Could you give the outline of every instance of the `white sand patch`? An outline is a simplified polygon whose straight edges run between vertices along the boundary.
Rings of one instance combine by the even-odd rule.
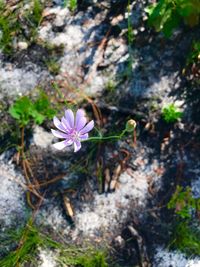
[[[200,259],[199,257],[193,258],[188,258],[183,254],[179,252],[176,251],[170,252],[167,250],[160,248],[158,248],[155,256],[154,259],[153,267],[200,267]]]
[[[135,172],[133,177],[125,172],[120,176],[121,187],[112,193],[99,195],[97,192],[94,197],[94,201],[92,206],[85,204],[83,206],[83,211],[79,213],[75,216],[75,221],[76,229],[74,233],[75,238],[80,232],[84,235],[89,236],[93,236],[103,229],[104,232],[111,231],[116,227],[117,227],[125,221],[127,217],[128,212],[130,211],[133,200],[137,201],[137,207],[144,207],[146,203],[146,197],[148,185],[147,182],[146,177],[139,172]]]
[[[41,208],[38,214],[37,220],[39,224],[48,225],[49,225],[56,231],[57,231],[68,234],[68,227],[69,226],[67,221],[64,217],[62,213],[62,211],[59,207],[55,206],[55,202],[54,204],[52,204],[49,202],[47,202],[45,207]]]
[[[23,181],[23,177],[18,173],[14,170],[14,168],[12,164],[6,164],[2,161],[0,161],[0,220],[7,226],[8,226],[12,223],[12,219],[17,217],[20,218],[24,217],[25,208],[25,204],[23,199],[24,197],[24,192],[22,188],[18,183],[17,181],[21,182]]]
[[[129,214],[135,214],[142,217],[143,213],[138,211],[145,208],[149,194],[148,195],[149,177],[157,184],[157,188],[161,187],[160,179],[162,176],[162,171],[159,175],[157,171],[159,167],[159,163],[157,160],[151,161],[150,165],[144,153],[144,160],[142,157],[134,161],[134,164],[139,166],[137,171],[132,172],[129,168],[128,172],[123,172],[119,178],[119,187],[112,193],[108,193],[100,194],[95,191],[93,197],[94,197],[92,202],[85,202],[79,203],[80,210],[73,207],[74,211],[74,228],[70,227],[64,215],[64,211],[61,207],[55,206],[55,203],[46,203],[45,207],[40,211],[39,222],[52,227],[56,231],[62,232],[64,234],[69,235],[69,233],[74,240],[81,236],[91,238],[89,237],[109,236],[110,232],[116,233],[116,231],[120,231],[127,219],[129,219]]]
[[[75,240],[80,234],[84,236],[98,236],[101,230],[105,233],[113,230],[117,227],[118,229],[122,223],[127,219],[127,215],[131,208],[131,204],[135,201],[138,209],[138,207],[144,207],[146,203],[146,199],[148,184],[145,175],[139,172],[135,172],[134,177],[131,176],[125,172],[120,176],[121,187],[114,192],[106,194],[100,194],[96,192],[94,194],[94,199],[93,203],[82,203],[81,211],[74,210],[75,214],[74,218],[75,228],[74,230],[70,228],[65,217],[63,215],[63,211],[58,207],[52,204],[48,203],[45,208],[42,209],[40,213],[39,220],[42,224],[49,225],[56,231],[62,232],[64,234],[69,234],[69,230],[72,234],[72,236]]]
[[[39,252],[39,256],[40,262],[38,266],[39,267],[55,267],[57,266],[56,261],[56,254],[53,253],[55,252],[48,250],[44,250],[40,249]]]

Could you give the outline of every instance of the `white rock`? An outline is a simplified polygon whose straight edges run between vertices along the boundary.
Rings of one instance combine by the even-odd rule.
[[[42,127],[38,126],[35,126],[33,136],[33,142],[35,145],[45,149],[46,148],[51,145],[54,138],[52,133],[50,132],[45,131]]]
[[[24,216],[25,208],[25,202],[23,201],[24,195],[24,191],[19,183],[23,183],[23,177],[18,173],[14,171],[14,166],[11,164],[6,164],[2,161],[0,161],[0,220],[3,221],[6,226],[8,226],[13,223],[12,222],[13,218],[16,219],[16,217],[21,218],[26,217]]]
[[[0,68],[0,99],[1,99],[5,96],[14,96],[21,95],[25,93],[27,93],[33,89],[41,82],[48,79],[49,75],[50,74],[46,71],[41,71],[41,69],[35,65],[30,64],[26,69],[14,68],[14,66],[12,66],[8,69],[4,68]]]
[[[192,192],[195,198],[200,198],[200,173],[199,176],[197,179],[193,180],[191,184]]]

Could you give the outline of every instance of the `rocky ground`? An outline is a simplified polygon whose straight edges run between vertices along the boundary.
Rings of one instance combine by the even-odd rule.
[[[43,19],[38,31],[38,44],[24,44],[23,40],[17,40],[16,51],[13,56],[7,57],[1,52],[0,72],[1,144],[5,149],[1,149],[0,168],[1,185],[0,190],[0,239],[3,239],[8,229],[16,229],[20,225],[25,225],[31,213],[26,197],[25,174],[17,158],[17,149],[4,146],[11,135],[4,125],[9,125],[12,130],[14,122],[7,113],[8,108],[18,95],[27,95],[36,96],[35,87],[40,86],[53,98],[58,94],[53,84],[57,84],[60,89],[58,98],[63,104],[59,117],[64,113],[65,100],[77,106],[82,105],[89,115],[106,135],[110,132],[121,131],[128,119],[133,118],[137,121],[137,129],[134,134],[121,141],[97,144],[84,144],[82,149],[77,155],[69,148],[61,152],[56,151],[51,145],[55,140],[50,131],[53,126],[53,122],[47,121],[40,126],[33,126],[33,131],[27,130],[25,134],[27,155],[33,174],[39,183],[45,183],[39,190],[44,198],[34,218],[36,225],[43,228],[60,241],[65,240],[69,243],[81,246],[88,243],[101,248],[107,248],[110,257],[114,258],[115,266],[192,267],[200,267],[200,258],[193,255],[189,257],[175,249],[169,250],[175,217],[166,207],[178,184],[191,187],[194,198],[200,198],[199,131],[197,110],[193,110],[193,97],[189,98],[187,93],[188,79],[181,74],[185,66],[185,56],[189,51],[193,38],[199,34],[199,28],[189,32],[186,28],[178,29],[170,39],[165,39],[162,34],[156,33],[147,26],[147,16],[144,9],[150,1],[132,1],[130,15],[127,11],[127,1],[110,1],[79,1],[78,9],[73,13],[63,5],[62,1],[55,1],[43,9]],[[182,120],[171,126],[164,123],[160,116],[163,105],[174,102],[185,113]],[[40,248],[37,255],[38,261],[36,266],[45,267],[61,266],[57,260],[58,251]],[[54,56],[60,69],[55,73],[46,62],[50,52],[44,43],[59,50]],[[132,44],[127,41],[127,20],[129,16],[134,36]],[[0,245],[0,256],[4,256],[13,247]],[[99,182],[97,172],[102,168],[103,182]],[[194,215],[194,224],[199,228],[198,221]],[[94,106],[101,112],[97,115]],[[47,183],[57,177],[55,182]],[[69,205],[66,209],[66,200]]]

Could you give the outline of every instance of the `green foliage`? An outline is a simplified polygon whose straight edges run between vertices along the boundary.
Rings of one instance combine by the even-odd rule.
[[[26,227],[23,227],[14,232],[10,232],[9,237],[9,243],[10,242],[13,242],[18,243],[18,247],[13,251],[12,251],[6,256],[2,259],[0,261],[0,266],[5,267],[23,266],[25,263],[33,261],[37,254],[37,249],[40,247],[44,247],[57,248],[58,246],[56,242],[49,238],[39,232],[37,228],[33,225],[31,221],[29,221]],[[8,242],[8,240],[1,240],[1,244],[4,245]]]
[[[20,130],[16,125],[15,123],[9,123],[11,122],[10,117],[8,113],[8,104],[6,100],[2,100],[1,102],[0,100],[0,122],[1,120],[0,127],[0,145],[1,143],[0,150],[0,154],[9,149],[17,146],[20,141]],[[0,250],[1,252],[1,248]]]
[[[160,0],[159,2],[149,6],[146,10],[146,11],[149,15],[149,19],[148,21],[150,26],[153,26],[156,30],[157,31],[162,31],[166,37],[170,37],[174,29],[178,27],[181,22],[182,21],[183,21],[188,25],[192,27],[193,26],[198,25],[200,16],[200,1],[198,0]]]
[[[124,78],[130,78],[132,75],[133,56],[132,45],[134,40],[133,27],[132,29],[131,18],[131,2],[132,1],[128,0],[127,9],[128,16],[127,20],[128,32],[127,30],[128,47],[129,56],[127,62],[127,66],[125,72],[123,74]]]
[[[175,213],[178,215],[176,225],[172,232],[172,241],[170,247],[178,249],[184,253],[190,255],[200,255],[200,232],[196,226],[194,230],[194,226],[190,222],[194,223],[193,221],[192,212],[200,211],[200,199],[195,199],[192,195],[191,188],[187,187],[184,191],[182,186],[177,186],[176,192],[173,195],[167,206],[169,210],[170,209],[175,209]]]
[[[73,247],[75,248],[69,248],[62,251],[59,256],[57,260],[63,267],[66,266],[72,265],[75,267],[108,267],[107,261],[106,259],[107,257],[105,252],[100,250],[97,250],[91,247],[89,247],[85,249],[78,248]]]
[[[111,79],[109,80],[108,81],[106,85],[105,84],[105,89],[109,92],[113,92],[116,88],[116,82]]]
[[[20,1],[14,10],[11,7],[7,1],[0,0],[0,29],[1,33],[0,38],[0,47],[4,53],[8,54],[12,54],[14,49],[13,46],[13,39],[16,35],[19,39],[31,42],[35,41],[37,34],[37,30],[42,20],[42,16],[43,6],[40,0],[34,0],[30,1],[30,4],[28,9],[23,10],[23,6],[27,4],[27,1]]]
[[[181,252],[185,253],[190,256],[193,255],[200,255],[200,232],[197,227],[195,230],[193,227],[191,227],[187,221],[183,221],[178,223],[173,232],[172,242],[170,246],[171,248],[175,248],[180,250]]]
[[[32,16],[31,17],[32,21],[37,28],[40,25],[42,18],[43,7],[40,1],[41,0],[34,0],[32,12]]]
[[[106,262],[106,258],[105,253],[97,251],[94,255],[89,256],[89,257],[85,255],[79,258],[78,261],[78,265],[81,267],[108,267],[108,264]]]
[[[56,59],[52,58],[48,59],[50,60],[45,61],[46,64],[48,69],[51,74],[56,75],[58,74],[60,70],[60,66],[57,61]]]
[[[72,12],[74,12],[76,10],[77,6],[77,0],[69,0],[69,7]]]
[[[195,199],[192,195],[191,188],[189,187],[186,188],[186,190],[182,190],[184,189],[180,186],[177,186],[176,190],[172,197],[167,206],[169,210],[170,209],[175,209],[176,214],[178,214],[181,218],[185,219],[186,218],[191,218],[191,214],[192,210],[199,210],[200,206],[200,199]]]
[[[163,108],[162,111],[162,116],[165,122],[169,123],[173,123],[175,122],[183,116],[183,113],[179,111],[178,110],[174,104],[169,104],[169,105]]]
[[[127,22],[128,24],[128,30],[127,34],[128,38],[128,43],[130,46],[133,42],[134,40],[133,27],[132,29],[131,18],[131,9],[130,0],[128,0],[127,10],[128,14]]]
[[[195,41],[192,46],[192,50],[189,56],[187,61],[189,62],[187,62],[188,64],[198,61],[200,58],[200,41]]]
[[[32,119],[36,124],[41,124],[47,118],[51,120],[56,113],[55,109],[50,108],[50,104],[49,100],[47,96],[44,92],[41,92],[38,98],[37,98],[35,102],[34,102],[29,98],[26,96],[24,96],[20,98],[10,107],[9,112],[11,116],[17,120],[20,125],[21,126],[25,126],[31,122]]]
[[[74,12],[77,8],[77,0],[65,0],[64,3],[64,7],[67,7],[68,6],[71,11]]]
[[[43,8],[44,8],[40,0],[32,0],[33,3],[32,4],[29,10],[28,10],[24,13],[24,17],[25,23],[26,23],[29,30],[29,35],[28,37],[29,41],[35,41],[35,40],[37,36],[37,30],[41,23],[43,16],[42,18]]]
[[[19,23],[17,19],[14,14],[10,11],[8,10],[6,13],[6,2],[2,0],[1,2],[0,0],[0,47],[5,53],[10,54],[12,51],[12,44],[13,36],[17,34],[18,33],[19,35],[20,28]]]
[[[71,245],[63,244],[53,240],[52,238],[42,233],[33,223],[31,218],[25,227],[24,226],[14,231],[9,231],[5,237],[0,239],[0,248],[14,244],[15,249],[7,254],[4,258],[0,259],[0,266],[5,267],[12,267],[19,266],[17,267],[29,266],[33,266],[37,267],[38,265],[35,259],[37,258],[38,250],[40,248],[56,250],[57,258],[55,259],[59,264],[59,266],[90,267],[108,267],[108,264],[106,262],[106,253],[100,250],[96,250],[95,248],[86,246],[83,248]]]

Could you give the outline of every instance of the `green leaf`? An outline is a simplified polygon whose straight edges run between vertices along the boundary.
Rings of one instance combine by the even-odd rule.
[[[35,102],[33,102],[26,96],[24,96],[18,99],[9,110],[10,115],[15,119],[18,120],[20,125],[24,126],[30,123],[31,119],[35,121],[33,122],[37,124],[42,124],[46,118],[52,119],[55,114],[56,114],[56,110],[50,108],[50,103],[48,99],[48,97],[44,92],[40,92],[39,96]]]
[[[14,118],[18,120],[20,119],[20,115],[17,111],[14,106],[13,106],[9,108],[9,114]]]
[[[164,35],[168,38],[172,35],[173,30],[179,25],[180,21],[180,17],[178,15],[174,13],[166,22],[163,27],[163,31]]]
[[[32,103],[28,97],[26,96],[23,97],[17,100],[9,110],[10,115],[14,118],[18,120],[23,125],[27,125],[29,122],[30,117],[30,113],[33,107]]]
[[[50,103],[47,95],[43,92],[41,92],[39,97],[34,104],[35,109],[40,113],[44,115],[46,117],[50,119],[51,119],[55,116],[56,112],[56,110],[51,108],[50,107]]]
[[[165,122],[166,121],[168,123],[173,123],[175,122],[183,116],[183,112],[180,112],[174,104],[173,103],[163,108],[162,112],[162,116]]]
[[[154,4],[152,4],[145,8],[144,11],[150,16],[152,16],[153,12],[154,12],[157,5],[155,2]]]
[[[38,112],[36,111],[38,110],[33,110],[31,115],[33,118],[36,124],[42,124],[45,119],[45,116],[41,114]]]
[[[35,101],[34,106],[37,111],[40,112],[44,111],[45,109],[49,107],[49,103],[50,104],[47,96],[44,92],[40,92],[40,94],[37,100]]]
[[[186,22],[186,24],[192,27],[199,24],[200,18],[200,1],[198,0],[160,0],[157,4],[149,5],[145,10],[148,14],[149,15],[148,22],[149,25],[154,27],[156,31],[162,31],[165,35],[166,37],[170,37],[174,29],[180,24],[182,18],[182,21]]]
[[[177,11],[181,16],[186,17],[190,15],[191,14],[196,12],[195,8],[189,1],[186,3],[182,3],[184,4],[177,7]]]

